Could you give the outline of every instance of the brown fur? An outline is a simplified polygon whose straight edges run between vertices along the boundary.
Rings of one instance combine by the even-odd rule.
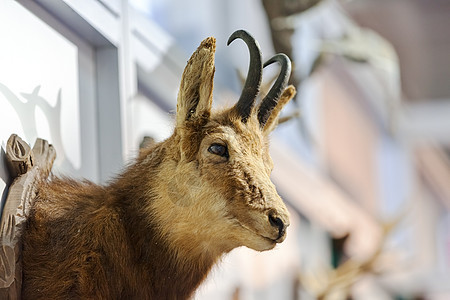
[[[213,265],[224,254],[239,246],[246,246],[259,251],[269,250],[286,237],[269,221],[268,214],[280,218],[286,227],[289,223],[288,213],[269,178],[272,164],[268,151],[267,135],[276,124],[276,119],[281,108],[296,93],[293,87],[287,88],[267,124],[261,129],[254,112],[244,125],[232,109],[211,114],[214,67],[215,39],[205,39],[189,61],[183,74],[178,97],[176,127],[172,136],[165,141],[142,151],[136,161],[107,186],[99,186],[92,183],[55,178],[42,184],[28,220],[23,242],[23,297],[27,299],[189,299]],[[214,143],[227,145],[229,158],[210,153],[207,148]]]

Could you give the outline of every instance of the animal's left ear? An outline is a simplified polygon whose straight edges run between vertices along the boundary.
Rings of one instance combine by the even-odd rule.
[[[190,58],[184,70],[181,81],[177,102],[177,111],[176,120],[177,126],[181,126],[187,121],[194,118],[209,118],[212,104],[213,81],[215,69],[214,60],[216,44],[215,38],[209,37],[202,41],[200,45]]]
[[[294,97],[296,93],[296,88],[292,85],[290,85],[284,89],[276,105],[273,109],[263,128],[263,132],[266,134],[270,133],[278,124],[279,115],[283,107]]]

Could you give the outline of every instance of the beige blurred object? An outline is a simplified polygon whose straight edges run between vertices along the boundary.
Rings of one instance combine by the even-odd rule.
[[[309,274],[300,274],[299,277],[303,287],[311,294],[320,300],[347,299],[351,294],[352,286],[366,274],[381,274],[385,271],[383,267],[387,265],[386,261],[391,259],[390,254],[383,250],[386,241],[389,235],[397,226],[404,216],[402,215],[389,222],[381,224],[383,231],[382,241],[381,239],[376,250],[371,256],[362,261],[358,259],[350,258],[341,264],[335,269],[324,267],[320,268]]]

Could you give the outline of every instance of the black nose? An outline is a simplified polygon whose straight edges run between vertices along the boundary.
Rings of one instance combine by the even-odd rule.
[[[277,240],[284,236],[286,228],[285,224],[284,223],[280,218],[273,215],[274,214],[269,214],[269,221],[272,226],[278,228],[278,235]]]

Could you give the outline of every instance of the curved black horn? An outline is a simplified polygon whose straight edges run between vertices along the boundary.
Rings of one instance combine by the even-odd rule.
[[[258,119],[262,128],[267,121],[273,109],[276,105],[283,91],[286,86],[290,76],[291,70],[291,62],[287,55],[281,53],[275,55],[266,62],[263,67],[265,67],[275,62],[279,62],[281,64],[281,68],[280,73],[278,77],[272,87],[268,93],[261,102],[258,113]]]
[[[243,90],[239,99],[235,106],[235,108],[241,117],[244,123],[250,115],[253,106],[260,87],[262,75],[262,57],[260,48],[258,43],[247,31],[243,30],[236,30],[229,38],[227,44],[228,45],[236,39],[239,38],[243,40],[247,45],[249,49],[250,57],[249,68],[246,81],[245,82]]]

